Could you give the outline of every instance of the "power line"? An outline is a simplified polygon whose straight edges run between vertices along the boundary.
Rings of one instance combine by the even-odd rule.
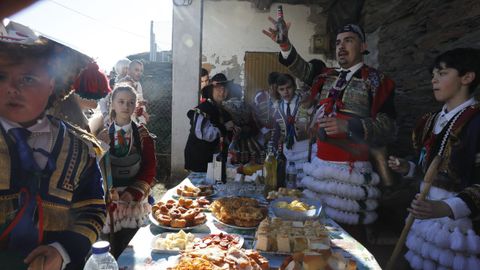
[[[77,14],[94,21],[102,23],[110,27],[120,31],[123,32],[148,40],[149,39],[145,36],[126,30],[113,25],[109,24],[104,21],[101,21],[95,18],[83,13],[79,11],[64,5],[53,0],[47,0],[61,7]]]

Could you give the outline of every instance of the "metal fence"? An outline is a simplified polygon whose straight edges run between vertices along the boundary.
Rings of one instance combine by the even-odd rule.
[[[157,165],[157,179],[161,182],[165,182],[168,178],[170,174],[171,162],[171,115],[172,85],[172,63],[148,62],[144,64],[144,75],[141,81],[143,90],[144,97],[148,102],[147,107],[147,111],[150,115],[150,119],[147,125],[148,130],[157,136],[155,144],[158,164]]]

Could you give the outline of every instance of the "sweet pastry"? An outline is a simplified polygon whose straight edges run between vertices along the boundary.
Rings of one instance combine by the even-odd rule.
[[[156,217],[157,221],[164,226],[170,226],[170,224],[172,220],[168,215],[161,214]]]
[[[192,222],[197,214],[197,213],[194,209],[190,209],[185,212],[185,213],[181,215],[182,218],[189,222]]]
[[[172,208],[168,213],[171,218],[173,219],[177,219],[181,217],[182,213],[176,208]]]
[[[176,228],[182,228],[186,227],[187,223],[188,222],[184,219],[172,219],[171,223],[170,224],[171,227]]]
[[[212,203],[210,208],[215,216],[217,218],[222,222],[228,224],[244,227],[256,227],[267,214],[267,209],[259,205],[258,201],[252,198],[240,197],[228,197],[226,198],[222,198],[217,200]]]
[[[198,225],[202,224],[206,222],[206,215],[204,213],[200,213],[196,215],[193,219],[193,224]]]

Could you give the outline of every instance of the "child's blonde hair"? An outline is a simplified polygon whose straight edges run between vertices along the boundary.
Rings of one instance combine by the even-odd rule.
[[[116,117],[116,113],[114,109],[113,108],[113,103],[115,99],[118,95],[119,93],[124,92],[130,93],[134,98],[136,103],[137,96],[134,90],[130,85],[126,84],[119,84],[121,85],[117,85],[111,94],[110,107],[110,118],[113,122],[114,121]]]

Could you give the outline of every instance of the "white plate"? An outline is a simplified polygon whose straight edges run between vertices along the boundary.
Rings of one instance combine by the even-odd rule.
[[[212,215],[215,221],[228,227],[235,228],[235,229],[239,229],[248,230],[257,229],[258,225],[253,227],[244,227],[228,224],[225,223],[221,221],[212,213]]]
[[[165,232],[155,236],[152,240],[151,245],[152,252],[159,253],[177,254],[178,253],[184,250],[175,250],[161,249],[157,249],[155,246],[155,241],[156,243],[157,239],[166,238],[167,234],[174,234],[174,232]],[[200,239],[209,234],[194,234],[195,236],[195,238],[200,238]]]
[[[187,227],[181,228],[177,228],[161,225],[153,216],[151,212],[149,215],[149,218],[152,223],[153,224],[158,227],[169,230],[176,231],[185,230],[183,231],[192,230],[199,227],[204,225],[206,222],[206,221],[203,223],[198,225]]]
[[[167,234],[171,233],[173,232],[165,232],[155,236],[152,240],[151,245],[152,252],[159,253],[160,253],[176,254],[184,250],[173,250],[159,249],[155,248],[155,243],[157,239],[162,238],[166,238]],[[242,248],[243,244],[244,244],[244,240],[243,236],[236,234],[228,234],[233,236],[238,237],[238,242],[236,246],[238,248]],[[210,234],[206,234],[200,233],[202,234],[198,234],[194,233],[195,239],[199,238],[198,242],[199,241],[205,237],[212,235]],[[225,233],[223,234],[227,234],[229,233]]]

